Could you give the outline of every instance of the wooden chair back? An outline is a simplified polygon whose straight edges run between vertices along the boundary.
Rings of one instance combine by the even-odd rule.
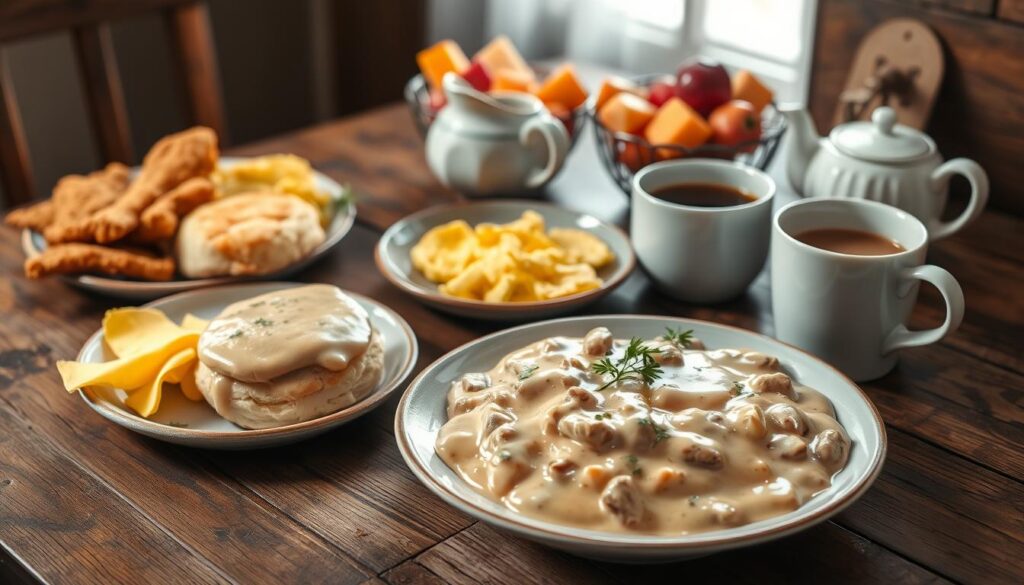
[[[223,143],[227,141],[220,82],[206,2],[198,0],[4,0],[0,5],[0,45],[31,36],[66,30],[71,32],[93,129],[105,160],[132,163],[134,153],[123,91],[112,45],[109,22],[159,11],[166,23],[172,48],[172,54],[190,121],[216,129]],[[8,207],[33,199],[35,191],[31,161],[8,68],[0,52],[0,174]]]

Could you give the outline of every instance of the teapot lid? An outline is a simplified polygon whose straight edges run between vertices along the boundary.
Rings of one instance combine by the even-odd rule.
[[[830,132],[830,140],[840,151],[847,155],[876,162],[907,162],[930,154],[936,150],[935,144],[926,134],[907,126],[896,124],[896,114],[892,108],[883,106],[875,109],[870,122],[864,121],[851,122],[839,125]]]

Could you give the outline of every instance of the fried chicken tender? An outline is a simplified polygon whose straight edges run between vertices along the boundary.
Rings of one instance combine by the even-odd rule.
[[[53,222],[55,213],[55,207],[52,200],[48,199],[30,206],[15,209],[8,213],[5,218],[5,223],[10,226],[22,229],[31,229],[37,231],[41,231]]]
[[[107,274],[153,281],[167,281],[173,277],[175,270],[174,260],[170,257],[157,257],[144,252],[106,247],[92,244],[76,243],[65,243],[49,247],[40,254],[25,261],[24,268],[26,276],[31,279],[37,279],[56,274],[102,272]]]
[[[108,164],[105,168],[86,175],[69,175],[59,181],[54,189],[51,199],[55,209],[53,221],[42,231],[48,242],[52,244],[70,241],[91,241],[91,233],[78,227],[92,215],[114,203],[126,190],[129,180],[129,168],[123,164],[115,162]]]
[[[99,243],[106,243],[122,240],[139,226],[141,213],[162,195],[194,177],[207,176],[213,171],[218,157],[217,136],[211,128],[195,127],[160,139],[146,155],[138,176],[129,186],[123,195],[111,205],[99,211],[77,226],[83,232],[91,235],[91,239]]]
[[[140,219],[140,225],[131,238],[134,242],[151,243],[172,238],[176,233],[180,219],[199,206],[212,200],[215,194],[215,188],[212,182],[204,177],[195,177],[186,181],[167,193],[162,195],[151,205],[144,210]]]

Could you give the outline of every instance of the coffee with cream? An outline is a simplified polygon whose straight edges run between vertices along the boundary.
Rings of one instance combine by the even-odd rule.
[[[905,251],[905,248],[895,241],[868,231],[834,228],[814,229],[800,233],[795,236],[801,242],[820,249],[849,255],[876,256],[895,254]]]

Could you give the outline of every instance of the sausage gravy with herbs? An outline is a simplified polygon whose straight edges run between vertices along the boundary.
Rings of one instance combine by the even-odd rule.
[[[850,444],[848,435],[836,419],[831,403],[819,392],[797,384],[780,369],[777,358],[755,352],[732,349],[707,350],[688,332],[670,330],[655,340],[616,340],[607,328],[592,329],[584,338],[552,337],[508,354],[488,373],[468,373],[452,384],[447,403],[449,420],[438,432],[435,448],[440,457],[477,491],[517,512],[545,521],[604,531],[680,535],[733,527],[793,511],[830,485],[832,476],[846,465]]]

